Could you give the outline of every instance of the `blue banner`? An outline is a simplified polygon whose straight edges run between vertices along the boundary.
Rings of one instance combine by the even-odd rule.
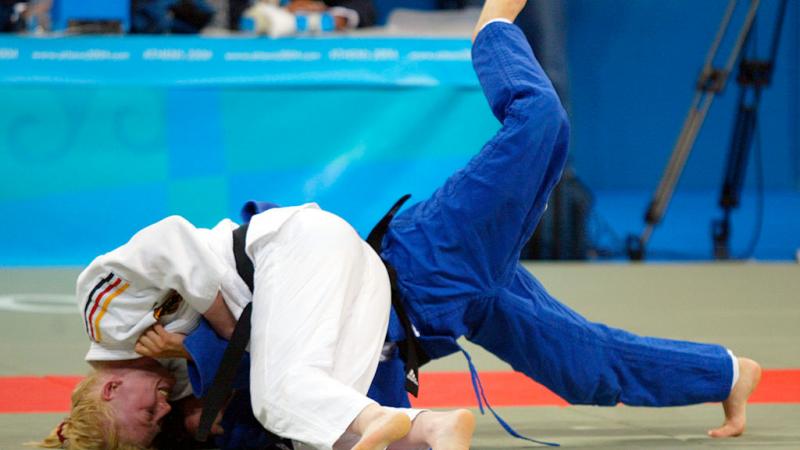
[[[49,84],[176,86],[181,85],[197,86],[254,85],[304,86],[323,84],[329,86],[478,86],[470,62],[470,42],[464,39],[336,38],[301,38],[279,39],[251,38],[146,37],[118,37],[27,38],[21,37],[0,37],[0,83]]]

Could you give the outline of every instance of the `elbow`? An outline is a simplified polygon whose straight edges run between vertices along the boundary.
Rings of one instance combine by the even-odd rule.
[[[224,301],[223,296],[218,292],[210,307],[203,313],[203,315],[218,335],[225,340],[230,340],[231,337],[236,326],[236,320]]]

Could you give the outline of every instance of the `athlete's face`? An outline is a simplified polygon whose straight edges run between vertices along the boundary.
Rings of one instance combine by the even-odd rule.
[[[121,441],[148,447],[160,430],[163,419],[170,412],[171,407],[167,400],[175,381],[168,371],[155,361],[148,358],[147,360],[113,380],[114,385],[110,386],[108,399],[114,411]]]

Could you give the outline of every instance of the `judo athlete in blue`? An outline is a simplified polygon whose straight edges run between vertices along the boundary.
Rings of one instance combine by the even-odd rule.
[[[476,343],[573,404],[650,406],[659,407],[723,401],[726,417],[724,425],[708,433],[716,437],[734,436],[743,432],[745,403],[760,377],[760,368],[754,361],[737,357],[721,346],[639,336],[598,323],[593,324],[552,297],[534,276],[519,264],[520,253],[546,207],[549,194],[560,177],[567,155],[569,131],[567,117],[551,84],[537,62],[522,32],[508,21],[488,20],[506,17],[496,11],[513,2],[487,1],[472,49],[473,64],[493,114],[503,124],[499,131],[462,170],[455,173],[428,199],[406,208],[393,219],[383,240],[381,256],[397,270],[397,284],[409,316],[427,356],[436,359],[462,350],[456,340],[462,336]],[[396,348],[380,365],[369,395],[387,406],[409,406],[402,362]],[[212,334],[191,336],[184,343],[192,354],[213,354]],[[397,342],[406,338],[393,310],[386,342]],[[196,357],[195,381],[216,371],[214,363],[206,363]],[[229,438],[236,433],[235,420],[224,427]]]

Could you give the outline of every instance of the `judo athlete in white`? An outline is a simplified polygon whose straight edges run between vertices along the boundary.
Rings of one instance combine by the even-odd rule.
[[[378,256],[348,223],[311,203],[299,207],[277,208],[253,217],[248,229],[246,251],[255,266],[251,343],[251,386],[253,410],[260,423],[274,433],[314,448],[382,449],[408,435],[420,410],[382,408],[365,396],[375,374],[389,321],[390,285],[386,269]],[[250,291],[235,269],[232,234],[237,225],[225,219],[212,229],[198,229],[181,217],[172,216],[141,230],[126,244],[95,259],[78,279],[78,293],[87,331],[92,340],[86,360],[101,365],[110,360],[118,366],[141,357],[135,351],[137,339],[157,322],[172,333],[187,333],[195,327],[203,314],[222,337],[229,337],[236,318],[251,299]],[[475,421],[468,411],[455,411],[449,432],[457,425],[460,432],[442,439],[457,449],[467,449]],[[170,401],[188,394],[185,370],[174,370],[176,381]],[[136,433],[131,440],[146,447],[154,436],[148,433]],[[136,427],[124,418],[123,435]],[[167,383],[159,382],[159,394],[165,398]],[[146,418],[147,426],[159,421]]]

